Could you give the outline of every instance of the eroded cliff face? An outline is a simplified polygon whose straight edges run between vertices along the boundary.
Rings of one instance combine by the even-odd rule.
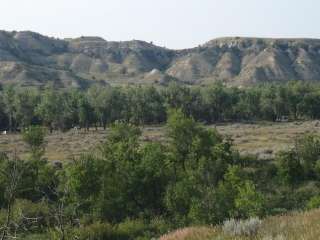
[[[79,87],[95,82],[115,83],[120,82],[143,83],[166,83],[172,80],[195,84],[206,84],[216,81],[221,81],[231,85],[239,86],[263,82],[271,82],[295,80],[312,81],[320,80],[320,40],[312,39],[268,39],[246,38],[226,38],[216,39],[193,49],[181,50],[172,50],[159,47],[143,41],[110,42],[98,37],[83,37],[75,39],[59,39],[51,38],[32,32],[10,32],[0,31],[0,84],[15,83],[22,85],[43,85],[51,83],[64,87],[72,86]]]

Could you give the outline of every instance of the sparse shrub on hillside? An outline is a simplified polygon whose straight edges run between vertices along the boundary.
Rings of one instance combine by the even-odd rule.
[[[227,235],[234,236],[253,236],[257,234],[260,227],[261,227],[262,221],[258,218],[249,218],[251,219],[243,220],[238,220],[232,219],[225,221],[222,228],[224,233]]]

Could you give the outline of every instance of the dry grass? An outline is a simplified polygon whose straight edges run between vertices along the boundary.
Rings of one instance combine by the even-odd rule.
[[[302,213],[293,213],[289,215],[270,217],[264,220],[260,229],[257,235],[249,237],[243,236],[238,236],[234,237],[225,235],[222,232],[220,227],[211,228],[207,227],[193,228],[188,228],[180,230],[164,236],[159,239],[162,240],[316,240],[320,239],[320,209]]]
[[[299,122],[277,123],[244,124],[231,124],[216,126],[219,132],[232,138],[237,149],[243,154],[251,154],[256,155],[261,159],[269,158],[274,157],[277,152],[287,149],[294,144],[294,141],[296,137],[305,133],[316,133],[320,134],[320,124],[316,121],[308,121],[306,122]]]
[[[172,233],[161,237],[159,240],[199,240],[197,239],[206,240],[212,239],[212,236],[214,236],[217,234],[217,230],[213,228],[203,227],[190,227],[192,228],[187,228],[178,230]]]
[[[251,154],[256,155],[262,159],[272,157],[281,150],[288,149],[294,142],[295,137],[307,132],[320,133],[320,124],[316,121],[310,121],[299,123],[292,122],[290,123],[270,123],[248,124],[236,123],[238,124],[226,124],[214,126],[214,125],[208,127],[215,128],[224,135],[229,136],[233,139],[236,147],[242,154]],[[92,129],[88,132],[75,132],[72,130],[66,133],[56,132],[47,136],[47,146],[46,157],[50,160],[64,160],[69,159],[82,153],[96,148],[100,143],[104,141],[108,133],[100,129],[96,131]],[[0,135],[0,151],[11,153],[15,151],[21,156],[26,155],[26,148],[19,134]],[[156,126],[144,127],[142,141],[165,141],[165,131],[164,127]]]
[[[71,130],[67,133],[55,132],[46,136],[46,152],[45,157],[51,160],[65,160],[70,159],[80,154],[96,148],[99,144],[103,142],[106,137],[106,132],[101,130],[95,131],[92,130],[88,132],[75,132]],[[10,153],[15,152],[20,156],[23,157],[27,154],[27,147],[23,142],[20,134],[10,134],[6,135],[0,135],[0,150],[10,154]]]

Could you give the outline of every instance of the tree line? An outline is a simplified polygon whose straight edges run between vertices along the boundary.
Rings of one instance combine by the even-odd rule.
[[[59,165],[48,162],[44,157],[46,129],[40,126],[32,126],[22,130],[23,138],[28,146],[29,154],[20,160],[18,155],[7,156],[1,153],[0,162],[0,235],[0,239],[50,239],[67,240],[71,239],[88,240],[136,240],[151,239],[174,229],[184,226],[218,224],[227,219],[239,219],[285,213],[292,210],[320,207],[320,188],[318,183],[320,179],[320,137],[313,135],[308,135],[298,138],[293,148],[281,153],[274,159],[260,161],[251,156],[240,156],[229,139],[225,139],[214,129],[208,129],[181,110],[169,110],[166,131],[167,141],[163,143],[159,142],[139,142],[141,130],[138,126],[127,122],[117,122],[111,125],[110,131],[104,143],[99,146],[97,151],[88,153]]]
[[[320,119],[320,85],[315,83],[291,82],[277,85],[270,84],[246,88],[228,88],[219,83],[205,87],[192,87],[176,84],[172,84],[164,88],[158,88],[151,86],[122,87],[94,86],[85,91],[73,89],[67,90],[58,90],[51,87],[41,91],[33,88],[16,88],[10,85],[0,91],[0,129],[15,131],[33,124],[45,126],[52,130],[56,129],[65,130],[78,126],[82,128],[97,127],[104,127],[118,120],[136,124],[154,124],[165,123],[167,119],[167,110],[171,108],[179,108],[186,114],[201,122],[212,123],[227,121],[256,121],[260,120],[275,121],[283,119]]]

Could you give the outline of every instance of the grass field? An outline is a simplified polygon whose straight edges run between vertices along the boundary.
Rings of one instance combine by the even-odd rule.
[[[270,217],[263,220],[261,225],[258,229],[257,234],[250,236],[231,236],[223,232],[221,227],[197,227],[182,229],[166,235],[160,238],[160,240],[316,240],[320,238],[320,210],[315,210],[303,213],[291,213],[287,215]]]
[[[243,154],[251,154],[256,155],[262,159],[271,157],[280,151],[286,149],[294,144],[294,139],[298,136],[304,133],[316,133],[320,134],[320,122],[316,121],[310,121],[306,122],[270,123],[266,122],[253,124],[240,123],[213,125],[207,127],[211,128],[216,128],[223,135],[231,137],[234,141],[235,147]],[[105,140],[108,132],[101,129],[96,130],[92,129],[88,132],[71,130],[65,133],[57,132],[48,135],[46,138],[47,143],[46,156],[49,160],[67,160],[84,152],[95,149],[101,143]],[[22,157],[26,154],[26,147],[23,142],[20,134],[10,134],[6,135],[0,135],[0,151],[11,153],[15,152]],[[142,141],[165,141],[165,127],[157,126],[149,126],[143,128],[143,132]]]

